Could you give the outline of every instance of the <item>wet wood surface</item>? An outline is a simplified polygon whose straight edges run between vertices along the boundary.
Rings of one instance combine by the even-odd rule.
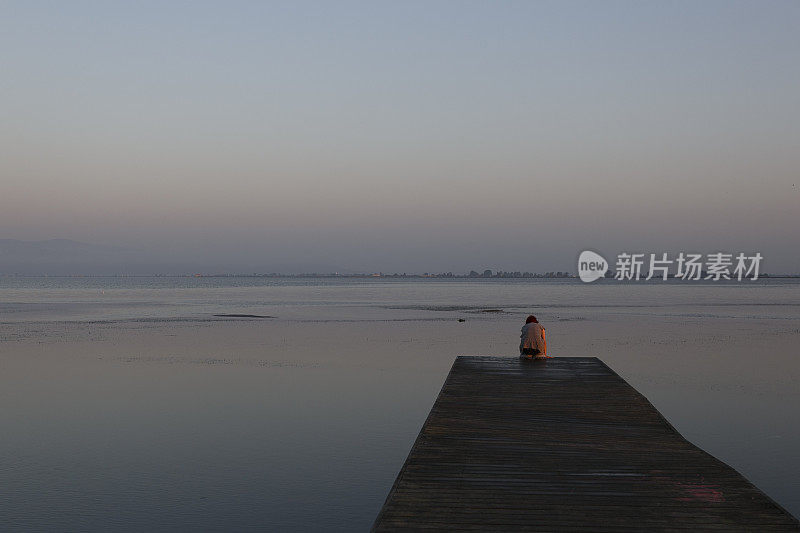
[[[554,358],[543,361],[490,357],[458,357],[375,523],[373,531],[434,530],[537,531],[734,530],[754,531],[799,530],[799,522],[732,468],[685,440],[642,395],[597,358]]]

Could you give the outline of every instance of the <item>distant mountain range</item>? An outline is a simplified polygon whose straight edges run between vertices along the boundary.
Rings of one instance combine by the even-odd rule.
[[[0,239],[0,273],[5,274],[19,273],[24,274],[92,274],[117,272],[136,257],[136,252],[126,248],[93,244],[65,239],[55,239],[39,241],[27,241],[12,239]]]
[[[55,239],[36,241],[28,241],[12,239],[0,239],[0,275],[121,275],[186,274],[198,273],[211,274],[290,272],[319,272],[323,273],[347,271],[334,266],[286,261],[278,261],[260,258],[248,259],[230,257],[225,254],[214,255],[211,251],[204,254],[180,252],[172,253],[161,251],[128,248],[95,244],[65,239]]]
[[[0,256],[15,255],[19,257],[29,257],[34,260],[46,257],[61,257],[65,254],[108,252],[126,251],[126,248],[92,244],[66,239],[55,239],[36,241],[26,241],[14,239],[0,239]]]

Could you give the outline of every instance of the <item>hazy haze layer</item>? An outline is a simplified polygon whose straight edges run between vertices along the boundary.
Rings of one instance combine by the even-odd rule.
[[[589,247],[610,255],[620,251],[761,251],[770,272],[800,272],[798,169],[800,165],[800,4],[795,2],[549,3],[520,2],[286,3],[17,3],[4,3],[0,20],[0,239],[72,239],[139,250],[148,262],[230,271],[312,270],[459,271],[475,268],[542,271],[572,268],[579,251]]]

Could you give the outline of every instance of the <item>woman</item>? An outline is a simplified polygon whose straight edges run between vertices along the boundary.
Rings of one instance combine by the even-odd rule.
[[[543,359],[547,358],[547,348],[545,334],[545,330],[538,321],[535,316],[531,315],[527,317],[525,325],[522,328],[520,348],[520,357],[531,359],[532,357],[536,359]]]

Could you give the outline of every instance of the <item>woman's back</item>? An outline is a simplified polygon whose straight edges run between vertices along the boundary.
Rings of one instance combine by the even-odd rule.
[[[521,355],[533,355],[542,357],[546,356],[546,349],[545,330],[534,317],[529,317],[527,323],[523,326],[521,334],[520,351]]]

